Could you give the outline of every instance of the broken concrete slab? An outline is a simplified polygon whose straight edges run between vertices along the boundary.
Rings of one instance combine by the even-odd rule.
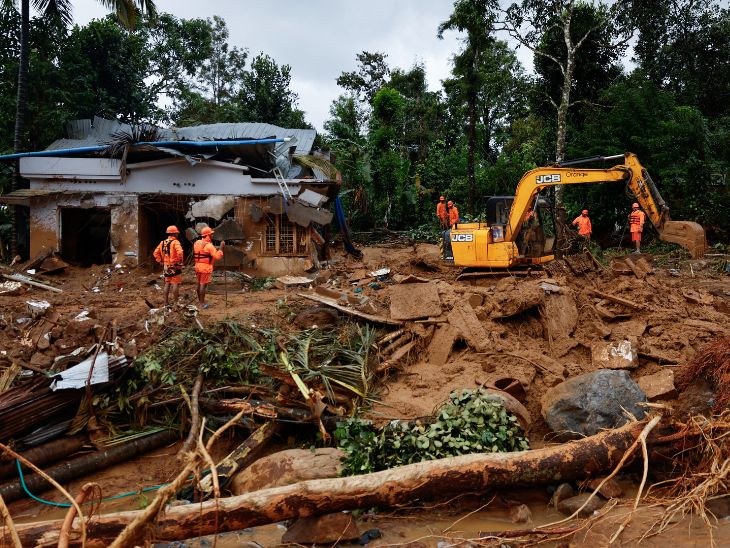
[[[325,209],[312,207],[300,201],[296,198],[292,198],[287,207],[286,213],[289,220],[303,227],[308,227],[312,223],[323,225],[329,224],[333,217],[333,213]]]
[[[431,283],[423,284],[401,284],[395,285],[390,288],[390,315],[393,320],[412,320],[434,316],[439,316],[442,310],[439,295],[436,285]]]
[[[193,202],[187,215],[187,218],[192,220],[196,218],[207,217],[215,219],[217,221],[227,214],[235,205],[235,197],[231,195],[212,195],[205,199]]]
[[[599,343],[592,346],[592,363],[596,366],[605,369],[634,369],[638,367],[638,353],[634,345],[628,340],[624,340],[619,342]]]
[[[229,240],[241,240],[245,239],[245,235],[239,223],[232,219],[226,219],[216,227],[211,239],[216,241]]]
[[[281,289],[288,289],[298,287],[305,287],[311,285],[313,282],[313,280],[309,278],[300,276],[287,276],[289,275],[276,278],[275,286]]]
[[[666,399],[673,399],[677,394],[674,382],[674,372],[670,369],[663,369],[657,373],[641,377],[637,381],[639,387],[643,390],[646,395],[648,400],[652,401]]]
[[[439,326],[436,330],[427,350],[427,362],[441,366],[446,364],[457,337],[458,333],[450,324]]]
[[[297,195],[298,199],[313,207],[319,207],[329,199],[325,196],[317,192],[313,191],[309,189],[304,189],[301,193]]]
[[[479,352],[485,351],[489,345],[489,336],[482,323],[478,318],[475,312],[467,303],[457,302],[448,316],[449,323],[470,346]]]

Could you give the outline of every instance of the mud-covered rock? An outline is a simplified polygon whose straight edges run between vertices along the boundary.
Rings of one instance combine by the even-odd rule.
[[[336,513],[313,517],[302,518],[295,521],[287,530],[282,537],[282,542],[308,545],[313,544],[327,544],[343,542],[358,539],[361,534],[351,514]]]
[[[281,451],[258,460],[251,465],[234,476],[230,488],[234,496],[262,489],[287,485],[306,480],[321,479],[338,477],[342,470],[341,460],[346,454],[337,448],[319,448],[314,450],[296,449]]]
[[[640,420],[646,413],[637,403],[646,401],[646,396],[640,388],[630,377],[626,371],[604,369],[574,377],[550,389],[541,400],[542,414],[549,427],[564,439],[594,435],[606,428],[613,428],[623,425],[627,420],[623,410],[627,410]]]
[[[294,319],[292,323],[298,327],[304,329],[308,329],[314,326],[321,327],[335,324],[338,320],[339,315],[337,310],[327,307],[314,306],[306,309],[299,313]]]
[[[623,490],[619,484],[613,479],[608,479],[600,488],[598,492],[601,496],[607,499],[616,498],[623,496]],[[588,483],[588,487],[592,491],[598,488],[603,481],[603,478],[597,478]]]
[[[583,493],[567,499],[563,500],[557,505],[557,509],[562,513],[566,515],[573,515],[586,501],[591,495],[587,493]],[[595,495],[578,514],[578,517],[589,517],[596,511],[602,508],[606,503],[606,501]]]
[[[649,400],[671,399],[676,397],[676,391],[674,383],[674,372],[670,369],[664,369],[654,374],[645,376],[638,379],[637,383],[644,392]]]
[[[556,507],[561,501],[570,498],[576,495],[575,491],[571,485],[567,483],[562,483],[556,488],[551,500],[551,506]]]

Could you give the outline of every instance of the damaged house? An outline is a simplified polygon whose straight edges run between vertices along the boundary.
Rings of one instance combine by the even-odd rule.
[[[168,225],[175,224],[182,232],[204,223],[216,229],[214,239],[226,241],[224,261],[226,268],[239,269],[258,276],[296,274],[312,267],[321,257],[324,233],[333,216],[327,206],[336,198],[339,187],[337,174],[329,163],[311,154],[316,132],[310,129],[287,129],[263,123],[229,123],[170,129],[132,127],[100,118],[73,121],[67,125],[67,138],[58,140],[43,151],[8,155],[4,159],[20,158],[20,172],[31,186],[0,197],[0,203],[29,208],[30,257],[46,250],[56,250],[66,262],[84,265],[105,263],[150,264],[152,253]],[[189,256],[194,234],[187,230],[188,238],[180,237]]]

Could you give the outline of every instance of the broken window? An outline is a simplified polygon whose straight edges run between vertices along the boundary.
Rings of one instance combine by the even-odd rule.
[[[266,219],[266,224],[265,235],[263,244],[263,253],[271,255],[307,255],[307,240],[306,235],[308,229],[301,227],[290,221],[283,215],[269,215]]]

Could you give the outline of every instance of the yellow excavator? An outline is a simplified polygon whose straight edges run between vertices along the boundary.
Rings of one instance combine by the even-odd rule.
[[[657,231],[661,240],[677,243],[688,250],[693,258],[700,258],[706,250],[705,230],[698,223],[670,220],[669,209],[646,170],[632,152],[622,155],[593,157],[567,161],[551,166],[538,168],[525,173],[518,184],[514,196],[498,196],[490,198],[486,204],[486,222],[460,224],[445,233],[443,260],[456,266],[483,269],[525,268],[553,261],[556,240],[555,220],[547,199],[539,194],[543,191],[557,185],[604,183],[623,183],[641,207]],[[579,166],[600,161],[611,161],[620,159],[624,161],[607,169],[583,168]]]

